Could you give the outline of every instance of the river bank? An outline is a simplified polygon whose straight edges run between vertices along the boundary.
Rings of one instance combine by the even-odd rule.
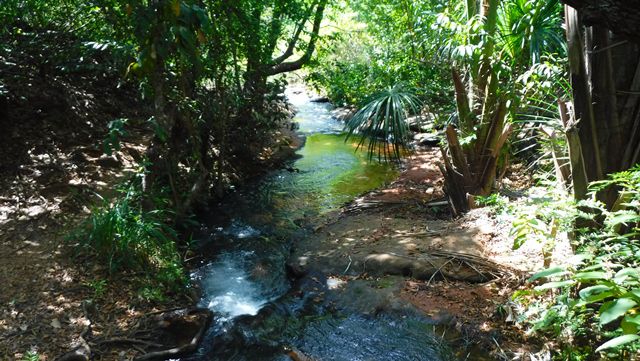
[[[333,292],[345,294],[331,298],[342,300],[342,308],[352,302],[366,314],[378,316],[398,312],[409,314],[416,311],[428,319],[447,344],[455,348],[457,357],[468,360],[527,359],[528,355],[539,351],[539,346],[514,325],[515,310],[511,308],[510,295],[523,285],[527,272],[542,261],[539,250],[530,248],[513,251],[509,232],[509,223],[493,214],[490,209],[476,209],[459,219],[451,219],[446,206],[438,201],[443,199],[442,178],[437,166],[440,159],[439,149],[422,148],[405,160],[398,178],[389,185],[363,195],[334,213],[315,221],[313,235],[296,243],[289,265],[293,272],[304,278],[309,274],[335,280],[340,285]],[[366,294],[369,300],[355,301],[353,289],[359,289],[356,294]],[[523,184],[521,179],[513,182]]]
[[[151,295],[139,286],[145,275],[129,272],[110,274],[108,267],[89,255],[80,255],[67,236],[86,219],[94,208],[115,196],[117,187],[124,179],[138,171],[152,134],[146,123],[150,111],[140,104],[136,90],[127,87],[115,88],[113,79],[97,79],[93,82],[71,80],[65,89],[76,89],[72,93],[57,91],[59,79],[54,79],[51,83],[13,89],[25,99],[18,104],[11,104],[6,131],[0,135],[0,149],[5,156],[0,166],[0,261],[0,285],[0,359],[22,360],[26,359],[53,360],[87,341],[92,348],[93,357],[108,360],[125,358],[140,353],[141,342],[151,342],[134,333],[148,326],[146,322],[163,311],[186,307],[197,302],[197,295],[191,290],[181,294]],[[302,143],[288,123],[270,135],[271,142],[260,148],[256,163],[249,165],[232,165],[241,172],[227,176],[236,185],[264,174],[267,170],[281,167]],[[116,116],[128,119],[124,134],[120,138],[120,148],[110,156],[104,154],[103,142],[107,135],[107,124]],[[59,100],[60,107],[48,107],[52,97]]]

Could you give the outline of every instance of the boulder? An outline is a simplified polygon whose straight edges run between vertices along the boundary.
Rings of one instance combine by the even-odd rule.
[[[439,145],[441,140],[441,138],[438,134],[432,133],[418,133],[414,135],[413,139],[416,143],[416,144],[420,146],[431,147],[435,147]]]
[[[414,116],[407,118],[407,122],[411,131],[417,132],[424,133],[433,131],[434,127],[434,118],[432,114],[425,114],[421,115]]]
[[[344,121],[345,122],[350,120],[357,113],[357,109],[358,108],[346,106],[348,107],[340,107],[335,109],[330,112],[332,116],[340,121]]]

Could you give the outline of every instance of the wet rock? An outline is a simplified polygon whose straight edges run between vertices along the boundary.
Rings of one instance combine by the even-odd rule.
[[[317,97],[310,99],[310,102],[317,103],[329,103],[330,101],[331,100],[327,97]]]
[[[357,112],[357,108],[353,107],[340,107],[331,111],[331,115],[335,118],[341,121],[345,122],[351,119]]]
[[[440,143],[441,139],[439,135],[432,133],[417,133],[419,134],[415,134],[413,138],[416,143],[421,146],[434,147],[438,146]]]

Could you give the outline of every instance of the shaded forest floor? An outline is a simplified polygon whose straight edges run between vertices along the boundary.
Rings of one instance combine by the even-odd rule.
[[[0,70],[3,95],[0,99],[0,283],[0,359],[22,360],[28,355],[37,355],[40,360],[53,360],[87,340],[97,359],[126,359],[155,342],[144,339],[152,330],[148,329],[150,319],[162,311],[194,305],[198,296],[192,292],[150,298],[141,287],[146,275],[131,273],[111,275],[106,266],[91,256],[78,253],[68,235],[87,220],[93,208],[104,204],[117,194],[118,185],[139,169],[152,134],[147,123],[150,111],[140,99],[139,90],[123,81],[119,75],[88,68],[73,71],[51,64],[35,44],[33,49],[0,49]],[[292,133],[275,131],[271,150],[258,166],[234,164],[235,168],[253,170],[276,166],[293,153],[296,145],[290,138]],[[120,137],[121,148],[110,156],[104,153],[103,143],[107,136],[109,121],[127,118],[126,133]],[[248,171],[237,178],[255,175]],[[5,39],[7,44],[17,40]]]
[[[148,115],[138,100],[137,91],[126,85],[117,89],[119,78],[93,72],[81,73],[41,73],[37,59],[27,57],[28,52],[15,51],[1,61],[4,85],[8,91],[7,107],[1,119],[0,152],[3,156],[0,165],[0,281],[3,287],[0,297],[0,354],[2,359],[22,359],[28,352],[39,355],[41,360],[52,360],[74,347],[90,324],[93,337],[103,336],[103,340],[126,334],[138,317],[146,313],[184,303],[184,299],[149,301],[141,298],[135,280],[137,275],[110,276],[106,268],[88,258],[77,255],[72,244],[67,241],[68,233],[88,217],[91,208],[114,196],[116,184],[135,171],[143,157],[150,135],[143,123]],[[117,118],[126,118],[130,120],[121,150],[108,157],[103,151],[103,141],[107,134],[107,123]]]

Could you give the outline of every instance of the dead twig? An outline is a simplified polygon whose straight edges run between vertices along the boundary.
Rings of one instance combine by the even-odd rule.
[[[350,268],[352,264],[352,259],[350,255],[348,256],[349,260],[349,263],[343,272],[343,274],[346,274]]]
[[[143,345],[143,346],[159,348],[164,346],[161,344],[155,343],[139,339],[135,339],[122,337],[116,337],[114,338],[107,339],[94,343],[98,346],[113,344],[124,344]]]

